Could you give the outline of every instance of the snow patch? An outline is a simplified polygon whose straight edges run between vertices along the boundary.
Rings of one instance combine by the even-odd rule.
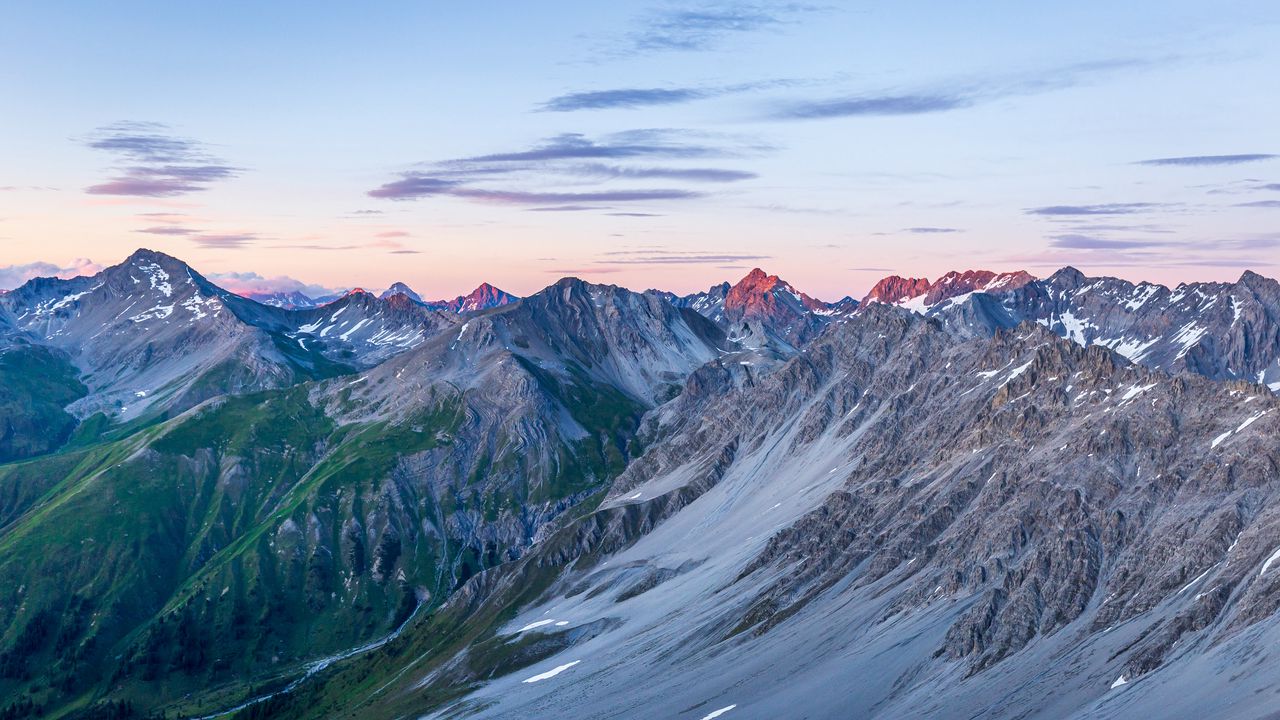
[[[579,664],[581,660],[576,660],[566,664],[558,666],[546,672],[535,675],[522,681],[524,683],[533,683],[552,678],[561,673]]]
[[[1277,548],[1265,562],[1259,574],[1260,577],[1266,573],[1273,563],[1280,559],[1280,548]]]
[[[1157,386],[1158,383],[1152,383],[1145,386],[1139,386],[1135,385],[1130,387],[1121,397],[1121,401],[1127,401],[1132,399],[1138,395]]]
[[[517,633],[521,633],[557,622],[553,619],[544,619],[529,624],[517,631]]]

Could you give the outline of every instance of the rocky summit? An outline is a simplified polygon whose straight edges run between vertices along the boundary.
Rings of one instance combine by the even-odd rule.
[[[997,718],[1268,717],[1275,714],[1280,658],[1280,284],[1249,271],[1232,283],[1140,284],[1063,269],[1042,279],[1020,271],[957,270],[935,280],[886,277],[861,300],[820,301],[762,269],[691,295],[563,279],[520,299],[486,284],[451,301],[427,301],[402,282],[377,295],[357,289],[326,301],[234,295],[174,257],[144,250],[90,277],[32,280],[0,297],[0,717],[82,718],[717,718]]]

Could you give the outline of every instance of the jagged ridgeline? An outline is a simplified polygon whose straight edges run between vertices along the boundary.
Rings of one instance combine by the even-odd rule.
[[[0,298],[0,717],[197,717],[224,711],[250,717],[769,717],[1125,717],[1159,714],[1172,687],[1192,714],[1254,717],[1273,707],[1280,599],[1278,403],[1265,385],[1280,376],[1280,287],[1250,272],[1236,282],[1166,288],[1084,277],[1069,268],[1041,281],[1023,273],[955,272],[935,281],[887,278],[862,301],[820,302],[764,271],[687,297],[564,280],[519,301],[489,285],[450,301],[427,301],[400,283],[380,296],[356,290],[320,303],[303,296],[251,299],[228,293],[174,258],[145,250],[92,278],[36,280]]]

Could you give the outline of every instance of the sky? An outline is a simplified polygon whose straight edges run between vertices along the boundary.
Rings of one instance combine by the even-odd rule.
[[[860,296],[885,274],[935,278],[951,269],[1027,270],[1042,277],[1067,264],[1092,274],[1162,282],[1236,279],[1245,268],[1276,277],[1280,260],[1280,4],[1268,1],[996,2],[515,2],[37,2],[10,0],[0,38],[0,289],[39,275],[76,275],[119,262],[139,246],[170,253],[235,291],[377,289],[403,280],[426,297],[453,297],[486,281],[518,294],[531,293],[566,275],[631,287],[693,292],[761,266],[820,299]]]

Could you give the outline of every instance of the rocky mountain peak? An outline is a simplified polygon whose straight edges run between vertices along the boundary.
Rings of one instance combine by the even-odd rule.
[[[950,271],[933,284],[925,295],[925,305],[933,305],[946,300],[973,292],[1009,291],[1022,287],[1035,280],[1034,276],[1024,271],[997,273],[987,270],[971,270],[962,272]]]
[[[727,291],[724,303],[725,315],[732,320],[773,317],[781,311],[780,306],[796,303],[807,309],[806,299],[812,301],[776,275],[768,274],[756,267],[745,277]]]
[[[1057,285],[1065,285],[1073,287],[1083,284],[1087,279],[1085,275],[1079,270],[1071,266],[1065,266],[1051,275],[1047,280],[1050,284]]]
[[[976,292],[1005,292],[1015,290],[1035,281],[1035,277],[1024,271],[999,273],[988,270],[949,271],[933,283],[926,278],[906,278],[895,275],[880,280],[864,298],[863,303],[904,304],[912,300],[924,309],[948,300]]]
[[[863,299],[861,304],[876,303],[896,304],[904,300],[924,295],[931,289],[932,283],[926,278],[906,278],[896,275],[891,275],[880,280]]]
[[[519,298],[496,287],[485,281],[469,294],[464,296],[460,296],[453,301],[450,308],[456,312],[472,312],[501,306],[517,301]]]
[[[402,282],[395,282],[378,297],[384,300],[398,295],[402,295],[415,302],[422,302],[421,296],[406,284]]]
[[[404,293],[396,293],[389,296],[380,297],[379,301],[383,303],[389,307],[401,310],[406,310],[419,305],[413,298]]]
[[[546,294],[553,291],[561,291],[572,292],[578,290],[584,291],[593,286],[593,284],[575,276],[566,276],[534,295],[539,295]]]
[[[179,259],[164,253],[146,248],[140,248],[136,250],[117,267],[150,263],[158,264],[167,268],[188,268],[187,264]]]
[[[1235,284],[1249,289],[1255,292],[1277,293],[1280,289],[1280,284],[1275,280],[1249,270],[1245,270]]]
[[[768,274],[760,268],[756,267],[740,280],[738,284],[740,286],[755,287],[764,290],[769,289],[780,281],[777,275]]]

